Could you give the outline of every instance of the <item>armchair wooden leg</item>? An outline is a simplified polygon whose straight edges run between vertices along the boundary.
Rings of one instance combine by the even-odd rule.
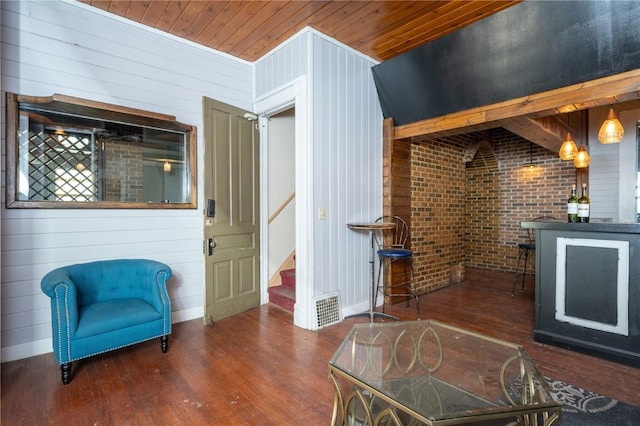
[[[163,353],[166,353],[168,349],[168,335],[167,337],[166,335],[161,337],[161,348]]]
[[[69,384],[72,378],[72,363],[63,363],[65,364],[61,364],[61,375],[62,383],[65,385]]]

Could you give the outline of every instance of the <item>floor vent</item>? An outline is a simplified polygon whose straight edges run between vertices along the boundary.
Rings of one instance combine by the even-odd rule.
[[[315,302],[317,323],[317,328],[321,328],[341,321],[340,314],[339,292],[335,292],[315,298]]]

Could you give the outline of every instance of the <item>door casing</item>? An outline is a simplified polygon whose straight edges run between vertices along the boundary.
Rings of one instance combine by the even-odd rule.
[[[316,314],[313,304],[314,291],[313,268],[313,246],[312,242],[313,224],[313,173],[311,133],[309,115],[307,86],[306,77],[300,77],[256,100],[253,109],[260,117],[260,130],[269,129],[267,116],[291,107],[295,107],[295,194],[296,223],[295,227],[296,277],[296,303],[294,309],[294,324],[299,327],[314,330],[318,328],[315,318]],[[261,197],[260,209],[261,225],[261,252],[264,257],[268,252],[268,204],[265,197]],[[263,303],[268,303],[268,271],[266,258],[261,261],[261,299]],[[268,187],[268,171],[261,161],[260,182],[260,191],[265,192]],[[268,158],[268,134],[261,134],[260,145],[260,158]]]

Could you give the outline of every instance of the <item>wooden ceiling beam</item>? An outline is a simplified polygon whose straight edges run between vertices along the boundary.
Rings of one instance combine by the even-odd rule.
[[[545,125],[546,123],[538,119],[533,119],[526,116],[515,116],[501,121],[502,127],[511,132],[527,140],[554,152],[558,152],[566,135],[566,131],[562,134],[555,129]]]
[[[528,96],[471,109],[395,127],[395,139],[404,139],[423,135],[438,134],[455,130],[459,133],[463,133],[465,128],[471,128],[492,123],[499,127],[501,120],[510,119],[514,117],[532,114],[545,115],[551,115],[574,110],[574,106],[591,102],[598,105],[604,105],[611,103],[619,97],[626,99],[637,95],[640,91],[640,68],[631,71]]]

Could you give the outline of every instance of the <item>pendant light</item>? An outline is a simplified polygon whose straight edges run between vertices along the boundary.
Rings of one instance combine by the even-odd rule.
[[[165,143],[164,148],[164,156],[163,171],[166,173],[170,173],[172,169],[171,163],[169,161],[167,155],[167,146]]]
[[[563,160],[573,160],[578,152],[578,149],[569,131],[568,130],[565,140],[561,146],[559,153],[559,157]],[[569,128],[569,116],[567,113],[567,125]]]
[[[607,118],[603,123],[598,133],[598,139],[600,143],[605,144],[612,144],[621,142],[623,138],[624,134],[624,130],[614,111],[611,106]]]
[[[585,168],[589,166],[590,164],[590,157],[584,146],[584,145],[581,141],[581,144],[575,157],[573,161],[574,161],[574,166],[577,168]]]
[[[573,161],[575,168],[587,168],[590,164],[590,157],[584,145],[582,133],[583,125],[581,124],[580,130],[580,146]],[[582,119],[580,123],[585,123]],[[584,119],[584,113],[583,116]]]
[[[530,157],[529,162],[526,163],[521,166],[524,168],[531,168],[535,167],[535,163],[533,161],[533,144],[534,143],[530,142]]]
[[[578,150],[576,145],[571,136],[570,132],[568,132],[566,137],[559,151],[559,157],[563,160],[573,160],[577,154]]]

